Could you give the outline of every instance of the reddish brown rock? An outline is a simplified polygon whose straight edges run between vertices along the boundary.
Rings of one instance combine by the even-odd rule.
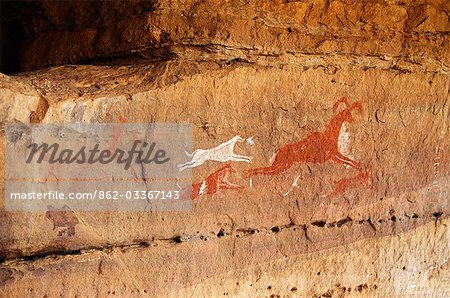
[[[448,14],[450,10],[447,1],[405,1],[401,2],[383,1],[372,2],[334,1],[252,1],[245,3],[238,1],[227,2],[211,0],[202,2],[190,1],[185,2],[129,1],[72,2],[68,3],[47,1],[24,5],[20,8],[31,16],[22,19],[26,33],[21,58],[21,70],[34,70],[42,67],[87,61],[100,63],[121,58],[123,63],[128,64],[141,60],[189,59],[191,49],[204,49],[195,59],[204,59],[206,54],[213,52],[246,59],[246,55],[255,51],[259,55],[277,57],[281,55],[296,56],[333,54],[343,58],[367,56],[388,59],[400,58],[409,62],[426,64],[434,70],[443,66],[449,68],[449,27]],[[30,11],[39,10],[40,14],[31,15]]]
[[[233,153],[252,158],[252,163],[229,161],[230,165],[209,159],[193,170],[195,199],[192,212],[103,212],[57,211],[29,213],[0,211],[0,244],[0,296],[110,296],[310,296],[315,297],[372,296],[449,296],[448,225],[450,180],[448,6],[445,1],[364,2],[338,1],[189,2],[173,4],[137,2],[124,6],[123,2],[106,3],[78,2],[66,6],[46,0],[40,6],[47,20],[29,19],[33,27],[23,59],[24,70],[102,58],[101,65],[68,65],[0,78],[0,112],[3,122],[67,123],[74,122],[158,122],[193,123],[193,149],[213,149],[238,135],[255,143],[236,142]],[[0,149],[2,184],[4,190],[4,152]],[[81,42],[68,47],[76,36]],[[89,8],[95,13],[83,14]]]

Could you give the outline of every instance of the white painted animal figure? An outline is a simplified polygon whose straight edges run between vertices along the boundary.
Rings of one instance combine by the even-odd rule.
[[[242,138],[241,136],[237,135],[228,141],[221,144],[213,148],[207,149],[199,149],[195,150],[192,154],[187,153],[188,156],[192,156],[191,160],[185,163],[178,165],[179,170],[182,171],[188,168],[193,168],[201,165],[208,160],[223,162],[234,161],[241,162],[245,162],[252,163],[252,157],[241,155],[235,154],[234,151],[235,143],[247,141],[246,142],[251,145],[253,144],[253,137],[246,139]]]

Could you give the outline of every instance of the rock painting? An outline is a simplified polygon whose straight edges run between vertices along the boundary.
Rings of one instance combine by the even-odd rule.
[[[229,175],[238,172],[231,166],[230,162],[225,165],[211,174],[203,181],[192,185],[192,199],[195,199],[203,195],[208,195],[215,194],[223,190],[229,190],[233,189],[236,190],[240,190],[244,188],[243,186],[237,185],[230,182],[228,180]]]
[[[345,165],[360,172],[354,177],[341,179],[335,182],[334,190],[324,197],[340,195],[350,188],[370,187],[371,168],[364,169],[363,165],[349,157],[349,151],[350,136],[347,130],[346,123],[355,123],[354,113],[356,112],[362,115],[363,110],[361,102],[350,103],[345,96],[334,103],[333,110],[335,115],[323,131],[311,133],[296,143],[282,145],[270,160],[271,166],[248,169],[245,176],[250,179],[250,186],[252,186],[252,177],[256,175],[278,175],[285,172],[297,163],[307,163],[320,164],[331,161]],[[240,161],[251,162],[252,158],[238,155],[233,153],[236,142],[244,142],[243,138],[237,136],[214,148],[206,150],[199,149],[192,153],[192,160],[179,166],[180,171],[189,168],[200,166],[207,160],[212,160],[224,162],[229,161]],[[192,185],[192,199],[206,194],[210,195],[226,189],[240,189],[244,187],[230,183],[225,179],[229,174],[237,172],[229,164],[209,175],[205,181]],[[291,188],[283,195],[286,196],[299,186],[300,175],[296,175]],[[248,138],[246,142],[253,144],[252,138]],[[341,105],[344,107],[340,112],[336,112]]]
[[[227,162],[231,161],[251,163],[252,157],[240,155],[234,153],[234,148],[237,142],[242,142],[246,141],[248,144],[253,145],[253,138],[244,139],[238,135],[229,140],[213,148],[207,149],[199,149],[195,150],[192,154],[187,154],[192,157],[190,161],[178,165],[179,170],[182,171],[188,168],[192,168],[197,167],[201,165],[208,160],[223,162]]]
[[[291,188],[283,195],[285,196],[289,195],[294,189],[294,188],[298,188],[299,187],[299,183],[298,183],[300,179],[301,176],[299,175],[297,176],[296,176],[293,182]]]
[[[271,165],[266,167],[260,167],[247,170],[246,177],[251,179],[254,175],[278,175],[290,169],[296,163],[308,163],[319,164],[332,161],[348,166],[360,172],[354,177],[341,179],[335,182],[335,189],[326,196],[334,196],[342,194],[349,188],[366,187],[370,186],[370,169],[363,170],[363,166],[349,157],[349,147],[350,137],[345,124],[355,122],[354,111],[362,115],[363,110],[360,102],[349,103],[348,98],[344,97],[336,102],[333,107],[335,115],[323,131],[311,133],[296,143],[282,145],[271,159]],[[245,139],[238,135],[211,149],[197,149],[191,154],[186,153],[191,157],[190,161],[178,165],[179,171],[200,166],[208,160],[223,162],[227,164],[209,175],[204,181],[192,184],[192,190],[184,190],[192,192],[192,200],[204,195],[212,195],[224,190],[242,190],[244,186],[233,184],[227,180],[228,176],[238,172],[231,166],[230,161],[251,163],[253,157],[235,154],[234,149],[237,142],[245,142],[253,146],[253,137]],[[70,236],[74,234],[74,225],[78,223],[77,217],[73,217],[67,221],[67,214],[74,211],[62,210],[48,210],[46,216],[54,222],[54,228],[63,226],[67,228],[57,234],[62,236],[65,232]],[[125,123],[125,118],[119,117],[119,124],[114,131],[111,147],[115,148],[122,132],[121,124]],[[297,175],[291,187],[283,196],[286,196],[299,186],[300,175]],[[341,104],[345,107],[340,112],[336,112]]]
[[[335,187],[334,191],[327,195],[329,197],[336,196],[344,193],[348,188],[369,187],[370,185],[370,170],[365,171],[359,173],[359,174],[354,177],[341,179],[335,182]]]
[[[49,219],[53,224],[53,231],[60,227],[60,229],[56,235],[60,237],[66,235],[70,237],[75,236],[75,226],[80,222],[76,216],[74,211],[70,209],[66,204],[61,208],[57,208],[50,205],[47,208],[48,211],[45,214],[47,219]]]
[[[335,115],[326,127],[324,131],[311,133],[298,142],[281,146],[275,154],[272,164],[266,167],[255,168],[248,170],[247,177],[251,177],[255,175],[277,175],[284,172],[297,163],[315,163],[319,164],[330,160],[347,165],[355,169],[361,169],[361,165],[357,162],[343,155],[338,148],[338,141],[342,126],[344,122],[353,123],[355,120],[352,114],[353,110],[362,114],[362,106],[360,102],[349,104],[348,100],[344,97],[337,101],[333,108],[335,112],[340,104],[345,104],[345,109]]]

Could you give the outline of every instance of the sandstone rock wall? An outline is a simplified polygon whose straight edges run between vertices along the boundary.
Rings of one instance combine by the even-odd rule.
[[[111,64],[113,60],[135,61],[146,60],[195,60],[221,57],[225,62],[238,59],[249,60],[251,56],[270,58],[276,62],[301,60],[305,66],[312,63],[324,60],[333,61],[333,57],[353,63],[362,59],[366,67],[371,67],[371,63],[388,63],[392,68],[408,69],[415,66],[434,71],[448,70],[449,53],[448,20],[449,2],[444,0],[395,1],[199,1],[73,1],[69,2],[43,1],[21,6],[25,30],[21,56],[21,70],[31,70],[52,65],[58,65],[86,61]]]
[[[59,234],[45,213],[1,212],[0,249],[3,258],[0,271],[0,292],[2,296],[164,296],[192,295],[197,296],[399,297],[450,296],[448,213],[450,209],[449,40],[449,7],[446,1],[364,1],[260,1],[256,2],[222,1],[155,3],[138,2],[124,6],[118,2],[92,10],[108,21],[92,25],[92,15],[82,15],[94,2],[83,2],[61,9],[58,3],[44,1],[44,10],[53,26],[35,26],[23,55],[23,70],[90,60],[86,65],[66,65],[0,78],[0,113],[2,122],[44,123],[97,122],[169,122],[193,124],[193,149],[214,147],[237,135],[253,139],[254,144],[238,143],[236,153],[253,157],[252,163],[231,162],[235,171],[228,179],[241,190],[223,190],[195,198],[193,212],[76,212],[75,235]],[[303,150],[318,160],[326,155],[324,148],[338,149],[343,158],[326,157],[320,162],[281,163],[278,173],[270,172],[274,154],[283,160],[280,147],[303,140]],[[193,183],[202,181],[225,164],[209,161],[193,170]],[[337,129],[337,136],[314,144],[308,136],[328,136],[327,127]],[[267,175],[247,176],[254,168],[266,168]],[[75,14],[73,26],[64,27],[64,17]],[[337,102],[345,96],[349,105]],[[347,108],[351,118],[342,114]],[[116,12],[125,6],[123,15]]]

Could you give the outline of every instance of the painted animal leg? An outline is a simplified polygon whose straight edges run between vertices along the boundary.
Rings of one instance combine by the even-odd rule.
[[[335,189],[326,196],[331,197],[339,195],[344,193],[349,186],[351,182],[351,180],[349,179],[340,179],[342,180],[335,181]]]
[[[193,168],[201,165],[206,161],[204,160],[196,160],[194,161],[186,162],[186,163],[178,165],[179,171],[182,171],[188,168]]]
[[[228,182],[226,183],[220,184],[218,188],[219,190],[228,189],[232,189],[239,190],[244,188],[243,186],[234,184],[232,183]]]
[[[289,193],[293,191],[294,188],[298,188],[299,187],[298,182],[301,176],[302,175],[298,175],[294,180],[291,187],[284,195],[285,196],[289,195]]]
[[[370,186],[370,176],[369,172],[362,172],[360,173],[354,177],[350,178],[344,178],[339,180],[335,182],[335,187],[334,191],[329,194],[329,196],[334,196],[342,194],[348,189],[351,188],[366,188]]]
[[[245,156],[241,155],[233,154],[230,156],[230,160],[233,161],[242,161],[246,162],[251,163],[252,159],[252,157]]]
[[[187,168],[192,166],[195,163],[191,161],[181,164],[178,164],[177,167],[178,167],[180,171],[182,171]]]
[[[345,164],[355,169],[360,170],[361,168],[361,164],[345,156],[340,153],[336,153],[336,154],[332,159],[337,162]]]

